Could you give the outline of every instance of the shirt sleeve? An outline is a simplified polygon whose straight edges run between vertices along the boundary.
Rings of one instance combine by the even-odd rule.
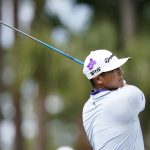
[[[133,116],[134,117],[138,116],[139,113],[143,110],[144,110],[145,106],[145,97],[142,91],[138,88],[134,86],[130,86],[128,93],[129,108]]]

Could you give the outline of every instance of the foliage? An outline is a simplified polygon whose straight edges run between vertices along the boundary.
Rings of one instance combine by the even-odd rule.
[[[107,1],[78,0],[77,3],[86,3],[92,6],[95,14],[91,21],[91,25],[88,31],[80,34],[76,34],[68,30],[70,37],[67,45],[60,45],[54,42],[50,37],[52,31],[56,24],[61,26],[61,21],[54,17],[44,16],[45,20],[39,15],[44,12],[43,8],[45,1],[38,0],[36,4],[37,8],[35,17],[31,29],[31,34],[35,37],[58,48],[67,53],[78,58],[83,61],[91,50],[102,49],[108,49],[121,57],[131,56],[131,60],[124,68],[127,82],[138,86],[145,93],[148,104],[150,103],[149,99],[150,95],[149,91],[150,85],[149,76],[150,72],[149,65],[150,54],[149,49],[150,49],[149,20],[149,13],[148,8],[150,7],[148,0],[142,1],[138,1],[139,20],[144,21],[139,23],[138,30],[134,40],[133,40],[127,45],[126,49],[118,49],[118,42],[120,38],[118,31],[119,24],[115,24],[120,21],[118,17],[118,1],[114,1],[106,0]],[[19,35],[15,42],[13,47],[7,53],[5,60],[13,69],[15,73],[15,79],[14,83],[11,87],[20,91],[23,82],[31,78],[38,84],[39,88],[45,91],[42,101],[45,101],[45,97],[55,94],[61,96],[64,106],[63,110],[57,114],[46,114],[47,120],[46,126],[50,123],[49,131],[51,128],[51,122],[58,120],[66,123],[67,124],[74,123],[75,127],[79,128],[78,121],[81,121],[82,109],[83,105],[88,98],[91,86],[89,82],[83,74],[82,71],[82,66],[70,60],[35,42],[30,39],[23,37]],[[148,140],[149,128],[149,118],[150,110],[148,105],[142,117],[142,128],[144,129],[146,141]],[[49,147],[58,147],[54,143],[53,139],[50,139],[52,136],[50,132],[49,138],[51,142]],[[81,143],[79,135],[77,135],[79,140],[76,139],[75,143]],[[37,96],[34,100],[36,105],[38,99]],[[26,143],[30,143],[29,145],[34,145],[27,140]],[[146,147],[150,147],[148,141]],[[72,133],[76,133],[74,129]]]

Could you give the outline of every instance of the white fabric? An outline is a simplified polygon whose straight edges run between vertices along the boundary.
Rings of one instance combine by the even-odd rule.
[[[84,62],[83,72],[89,80],[90,79],[91,79],[95,77],[103,72],[107,72],[115,69],[122,66],[123,64],[127,62],[127,59],[128,61],[130,57],[119,59],[109,51],[107,50],[102,49],[100,50],[91,51],[91,52],[86,58]]]
[[[145,98],[141,90],[134,86],[130,85],[124,85],[124,87],[118,89],[113,91],[103,91],[95,95],[91,95],[89,99],[85,104],[83,110],[83,124],[88,138],[93,148],[93,150],[144,150],[144,146],[142,133],[139,120],[138,114],[144,109],[145,105]]]

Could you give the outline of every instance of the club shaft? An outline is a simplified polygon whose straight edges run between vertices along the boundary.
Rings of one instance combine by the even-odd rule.
[[[20,30],[5,23],[1,21],[0,22],[0,23],[8,27],[8,28],[12,28],[11,29],[16,31],[20,33],[20,34],[24,34],[23,35],[28,37],[33,40],[45,46],[58,53],[76,62],[81,65],[85,64],[83,63],[84,62],[80,60],[62,51],[44,42],[26,33]]]

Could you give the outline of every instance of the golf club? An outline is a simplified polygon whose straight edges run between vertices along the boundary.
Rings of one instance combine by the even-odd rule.
[[[0,22],[0,23],[8,27],[9,28],[10,28],[20,33],[20,34],[24,34],[23,35],[28,37],[33,40],[45,46],[58,53],[76,62],[81,65],[85,64],[80,60],[62,51],[44,42],[28,34],[23,32],[23,31],[20,30],[5,23],[1,21]]]

